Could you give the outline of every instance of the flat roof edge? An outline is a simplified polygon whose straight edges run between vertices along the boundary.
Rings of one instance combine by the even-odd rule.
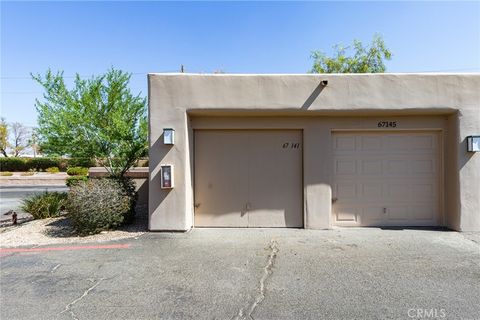
[[[480,72],[460,73],[445,72],[443,73],[426,72],[422,73],[334,73],[312,74],[308,73],[302,74],[261,74],[225,73],[221,74],[205,73],[147,73],[148,76],[202,76],[223,77],[227,76],[232,77],[241,77],[270,76],[268,77],[301,76],[317,77],[328,76],[394,76],[440,76],[438,75],[447,76],[480,76]]]

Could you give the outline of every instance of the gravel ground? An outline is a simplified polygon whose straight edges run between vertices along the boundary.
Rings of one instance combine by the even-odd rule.
[[[0,247],[35,246],[58,244],[85,243],[118,240],[138,237],[147,231],[147,223],[145,218],[141,217],[137,217],[134,223],[117,230],[111,231],[107,231],[94,235],[81,237],[76,235],[68,219],[64,217],[52,218],[40,220],[29,221],[15,227],[12,226],[4,228],[0,228]]]

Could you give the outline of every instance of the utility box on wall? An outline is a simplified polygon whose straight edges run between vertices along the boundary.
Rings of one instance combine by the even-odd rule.
[[[174,187],[173,178],[173,165],[165,164],[167,165],[161,165],[161,188],[164,189],[170,189]]]

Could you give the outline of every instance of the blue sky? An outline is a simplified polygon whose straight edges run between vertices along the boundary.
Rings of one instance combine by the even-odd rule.
[[[311,67],[310,53],[317,48],[328,53],[334,43],[348,44],[355,38],[369,43],[375,32],[382,34],[394,57],[387,64],[387,72],[480,72],[480,2],[200,2],[2,2],[1,7],[1,115],[9,121],[17,121],[31,126],[36,123],[35,98],[42,98],[42,89],[29,78],[30,72],[43,73],[49,68],[63,70],[66,76],[100,74],[112,66],[132,73],[131,90],[147,95],[146,72],[175,72],[183,63],[187,72],[212,72],[220,69],[228,73],[306,73]]]

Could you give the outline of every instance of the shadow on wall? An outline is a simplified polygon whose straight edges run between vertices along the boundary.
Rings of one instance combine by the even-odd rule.
[[[137,192],[138,196],[136,209],[137,217],[142,217],[143,219],[146,215],[148,218],[148,201],[149,197],[148,190],[149,183],[148,181],[148,177],[144,179],[134,179],[137,188]]]
[[[314,89],[314,90],[311,94],[306,100],[301,107],[301,109],[306,110],[311,106],[316,99],[321,93],[325,87],[325,85],[321,83]]]
[[[459,144],[459,150],[463,150],[464,155],[460,160],[459,167],[462,168],[463,168],[468,161],[474,156],[475,152],[468,152],[467,149],[467,138],[465,137]]]
[[[163,144],[163,134],[159,136],[159,137],[150,148],[149,166],[151,175],[153,171],[157,172],[149,178],[151,179],[149,182],[150,186],[156,186],[149,189],[149,193],[151,192],[149,199],[150,203],[149,210],[149,217],[152,212],[158,208],[171,191],[172,189],[160,189],[161,182],[161,172],[159,168],[161,162],[174,146],[175,145],[167,145]],[[152,152],[156,154],[156,157],[151,157]],[[159,188],[160,192],[157,191]]]
[[[458,170],[462,169],[473,156],[476,153],[472,152],[468,152],[467,149],[467,137],[465,137],[458,145],[458,149],[456,150],[457,154],[463,154],[463,156],[458,159]],[[460,117],[465,116],[458,109],[457,112],[450,117],[454,117],[453,118],[449,118],[450,121],[454,120],[454,127],[455,133],[454,131],[456,141],[458,141],[460,132]]]

